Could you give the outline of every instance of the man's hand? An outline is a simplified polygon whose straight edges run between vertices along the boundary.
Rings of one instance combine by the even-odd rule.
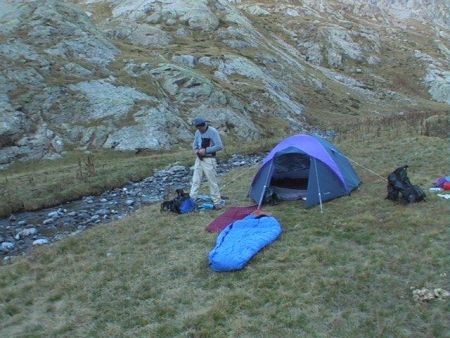
[[[198,155],[203,156],[206,154],[206,149],[204,148],[202,148],[198,150],[197,153]]]

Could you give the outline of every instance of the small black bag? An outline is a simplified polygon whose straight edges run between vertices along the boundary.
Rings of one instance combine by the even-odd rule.
[[[160,211],[162,212],[166,211],[167,212],[173,212],[178,214],[182,214],[190,212],[195,208],[195,202],[191,199],[189,194],[184,192],[183,189],[177,189],[176,192],[177,196],[174,199],[162,202],[161,204]]]
[[[281,201],[279,197],[271,188],[267,188],[264,195],[263,200],[263,204],[278,205],[280,202]]]
[[[401,201],[406,204],[411,203],[419,202],[424,200],[426,196],[424,192],[419,186],[411,184],[411,183],[407,175],[407,170],[408,166],[406,165],[395,169],[387,178],[388,182],[387,187],[387,194],[386,199],[390,200],[395,201],[399,200],[399,195],[401,195]]]

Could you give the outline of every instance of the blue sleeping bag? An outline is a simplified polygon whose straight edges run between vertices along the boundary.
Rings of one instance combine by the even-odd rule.
[[[216,240],[216,244],[209,254],[209,265],[211,269],[218,272],[238,270],[243,268],[254,255],[263,248],[278,238],[282,231],[281,225],[273,216],[258,216],[250,215],[242,219],[230,224],[220,232]]]

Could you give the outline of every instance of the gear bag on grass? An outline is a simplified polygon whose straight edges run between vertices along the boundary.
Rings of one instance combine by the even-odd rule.
[[[181,188],[176,190],[177,195],[174,199],[167,201],[161,202],[161,212],[166,211],[175,212],[173,213],[182,214],[189,213],[194,211],[196,207],[195,201],[190,197],[188,193],[185,193]]]
[[[425,199],[426,195],[420,187],[411,183],[407,175],[407,170],[408,166],[406,165],[394,170],[387,178],[388,182],[387,187],[387,194],[386,199],[394,201],[400,200],[406,204],[410,203],[419,202]]]

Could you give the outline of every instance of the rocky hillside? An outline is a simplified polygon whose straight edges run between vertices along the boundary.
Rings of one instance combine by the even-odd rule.
[[[317,126],[328,128],[368,115],[405,113],[419,110],[450,112],[450,5],[448,1],[379,0],[369,1],[330,0],[280,1],[220,0],[36,0],[4,0],[0,5],[0,167],[17,160],[61,157],[66,151],[96,147],[132,150],[144,148],[158,150],[184,146],[192,137],[191,119],[198,114],[206,117],[224,134],[234,138],[255,140],[281,132],[291,133]]]

